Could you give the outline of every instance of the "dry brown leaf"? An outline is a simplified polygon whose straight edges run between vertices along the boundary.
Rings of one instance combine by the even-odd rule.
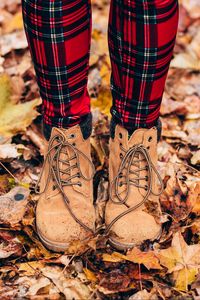
[[[187,204],[190,208],[191,206],[191,211],[198,215],[199,217],[200,213],[200,182],[196,182],[198,183],[194,183],[192,187],[190,188],[187,199]]]
[[[131,296],[130,296],[128,300],[157,300],[158,298],[154,293],[153,295],[150,291],[150,293],[145,289],[143,290],[142,290],[136,293]]]
[[[4,259],[9,257],[12,256],[16,257],[22,255],[22,245],[18,239],[12,234],[8,231],[4,230],[0,230],[0,259]]]
[[[0,224],[9,224],[13,227],[17,225],[19,225],[19,223],[22,219],[24,215],[30,191],[27,189],[20,186],[13,188],[10,192],[2,196],[0,196]]]

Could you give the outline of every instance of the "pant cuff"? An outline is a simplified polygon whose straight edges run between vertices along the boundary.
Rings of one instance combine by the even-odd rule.
[[[84,139],[88,139],[92,132],[92,114],[90,113],[86,115],[85,115],[80,118],[80,123],[78,123],[80,126],[83,136]],[[65,128],[73,127],[71,126],[62,127],[58,126],[53,126],[48,124],[43,121],[43,134],[46,140],[49,140],[51,135],[51,132],[53,127]]]

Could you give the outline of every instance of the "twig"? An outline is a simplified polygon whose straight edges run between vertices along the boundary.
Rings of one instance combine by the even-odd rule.
[[[19,180],[8,170],[2,162],[0,162],[0,164],[9,174],[16,182],[17,183],[19,183]]]

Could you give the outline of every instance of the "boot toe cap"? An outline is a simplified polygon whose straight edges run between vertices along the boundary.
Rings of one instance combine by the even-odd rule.
[[[160,224],[156,223],[154,217],[142,211],[137,211],[128,214],[121,218],[111,227],[110,234],[110,238],[113,243],[119,244],[119,248],[126,248],[130,248],[139,245],[146,240],[155,240],[160,236],[161,232],[161,228]],[[112,220],[107,220],[108,225]]]

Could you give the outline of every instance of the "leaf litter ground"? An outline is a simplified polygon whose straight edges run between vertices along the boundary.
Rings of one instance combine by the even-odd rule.
[[[57,254],[45,249],[37,237],[35,226],[35,207],[38,200],[32,189],[37,180],[42,164],[44,148],[41,130],[41,102],[23,29],[20,0],[2,0],[0,6],[0,173],[0,299],[127,299],[131,300],[184,299],[200,299],[200,178],[199,174],[200,158],[200,56],[200,5],[198,0],[180,0],[180,13],[179,32],[161,109],[161,115],[163,126],[162,139],[158,146],[159,162],[158,167],[165,185],[165,190],[160,198],[163,214],[163,233],[159,241],[152,243],[147,241],[139,248],[134,248],[127,252],[117,252],[108,245],[106,238],[100,235],[85,245],[76,243],[69,248],[76,255]],[[99,228],[103,233],[104,206],[108,198],[108,148],[111,96],[109,88],[110,72],[110,62],[108,56],[106,29],[109,1],[93,0],[93,26],[89,81],[88,86],[91,97],[94,128],[91,142],[96,172],[94,179],[94,191],[97,221]]]

